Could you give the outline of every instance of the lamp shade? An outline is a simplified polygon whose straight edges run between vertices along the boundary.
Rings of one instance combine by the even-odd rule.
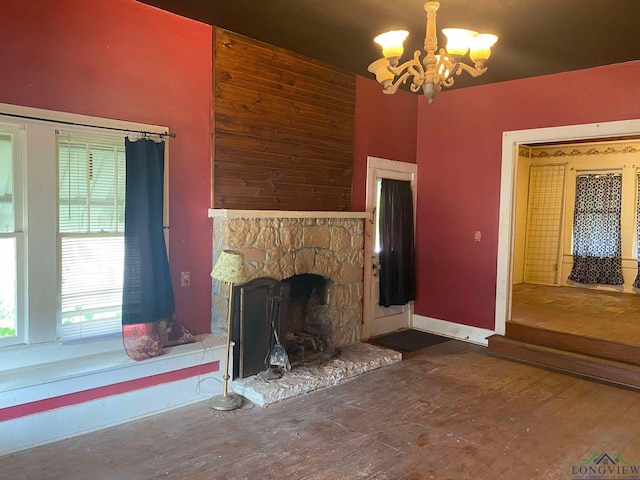
[[[487,34],[480,34],[471,40],[470,48],[470,52],[469,52],[471,60],[476,61],[482,61],[486,60],[490,57],[491,51],[491,47],[495,44],[498,39],[497,35]]]
[[[478,34],[477,32],[471,30],[458,28],[447,28],[442,30],[447,38],[447,44],[446,49],[448,54],[455,56],[464,56],[469,49],[471,42]]]
[[[388,70],[389,62],[386,58],[381,58],[371,63],[368,67],[368,71],[376,75],[376,80],[385,86],[393,81],[394,75],[391,71]]]
[[[216,280],[231,283],[240,283],[245,280],[244,259],[242,253],[230,250],[222,250],[211,273],[211,277]]]
[[[402,30],[396,30],[383,33],[374,38],[374,41],[382,47],[383,56],[388,59],[394,59],[396,60],[401,57],[404,50],[403,43],[408,35],[408,31]]]

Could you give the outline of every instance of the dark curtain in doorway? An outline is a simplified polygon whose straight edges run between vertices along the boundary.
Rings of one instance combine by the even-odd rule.
[[[576,177],[576,195],[573,228],[573,267],[568,279],[583,284],[596,284],[619,285],[623,284],[621,253],[621,218],[622,176],[618,174],[587,174]]]
[[[403,305],[415,299],[415,264],[413,199],[410,181],[382,179],[380,194],[379,216],[380,242],[379,260],[380,264],[380,294],[379,305],[387,307],[393,305]]]
[[[126,353],[137,361],[162,354],[162,347],[166,345],[170,331],[185,333],[173,320],[174,308],[174,296],[171,281],[163,231],[164,159],[165,143],[143,138],[136,141],[125,140],[126,166],[125,209],[125,241],[122,313],[123,334]]]

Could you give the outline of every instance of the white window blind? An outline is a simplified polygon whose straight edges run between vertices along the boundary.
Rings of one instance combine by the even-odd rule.
[[[65,342],[75,341],[120,334],[124,245],[125,167],[125,154],[123,138],[98,139],[77,137],[67,134],[59,134],[57,138],[58,172],[58,219],[60,274],[60,318],[59,333]]]
[[[7,233],[14,232],[13,185],[13,162],[12,135],[4,133],[0,133],[0,233]]]

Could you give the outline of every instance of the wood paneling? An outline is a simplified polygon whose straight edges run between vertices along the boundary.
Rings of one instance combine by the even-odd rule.
[[[214,82],[213,105],[213,172],[211,205],[215,208],[293,210],[350,211],[353,163],[355,99],[355,75],[345,73],[320,62],[216,27],[213,37],[213,74]]]

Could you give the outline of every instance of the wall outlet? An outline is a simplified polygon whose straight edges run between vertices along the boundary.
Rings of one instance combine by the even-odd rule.
[[[190,272],[186,271],[188,272],[181,272],[181,287],[186,287],[190,286]]]

